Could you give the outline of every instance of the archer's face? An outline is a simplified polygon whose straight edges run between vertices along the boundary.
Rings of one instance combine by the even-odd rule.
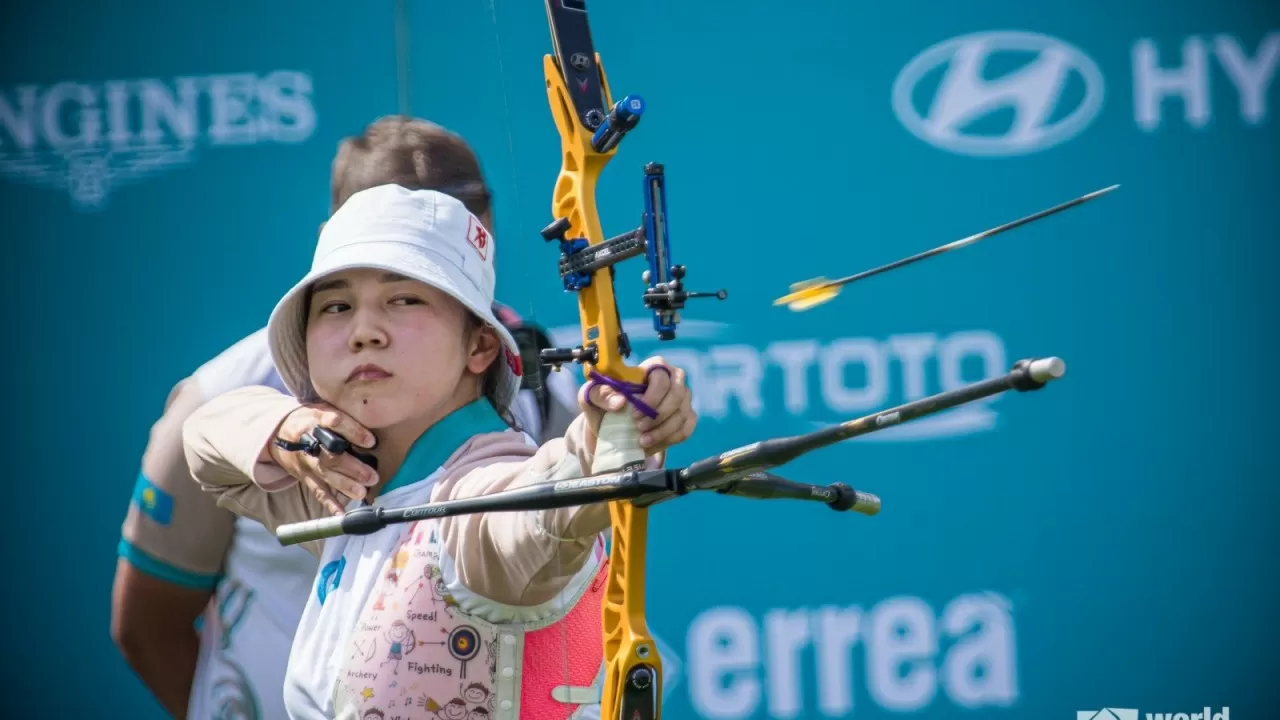
[[[498,342],[490,329],[468,332],[470,312],[450,295],[414,280],[380,270],[362,269],[338,273],[316,283],[312,291],[306,335],[306,348],[311,380],[320,397],[348,414],[370,430],[384,429],[423,417],[438,419],[459,405],[477,398],[478,376],[497,356]]]

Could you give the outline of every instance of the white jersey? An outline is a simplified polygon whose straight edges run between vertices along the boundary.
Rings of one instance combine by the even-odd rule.
[[[246,720],[286,718],[283,690],[290,649],[319,569],[318,559],[299,546],[283,546],[263,525],[247,518],[238,518],[215,596],[203,619],[200,654],[189,703],[188,717],[194,720],[234,717]],[[270,386],[287,393],[271,361],[265,327],[238,342],[193,373],[205,401],[234,389],[256,385]],[[541,434],[541,419],[533,391],[522,390],[512,411],[528,435],[536,439]],[[575,405],[576,387],[571,373],[551,373],[552,401],[562,408]]]

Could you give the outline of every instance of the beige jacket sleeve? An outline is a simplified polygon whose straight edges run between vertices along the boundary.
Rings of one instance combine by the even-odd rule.
[[[611,526],[607,503],[560,509],[472,514],[441,519],[442,541],[455,566],[458,581],[470,591],[486,599],[513,606],[536,605],[555,598],[588,560],[597,536]],[[216,495],[218,505],[260,522],[273,531],[282,524],[329,516],[327,510],[276,464],[262,461],[262,451],[281,422],[298,404],[295,399],[266,386],[234,390],[212,399],[190,416],[184,426],[184,447],[192,475],[206,490]],[[475,437],[452,454],[432,492],[431,501],[460,499],[587,475],[594,459],[594,431],[583,414],[571,422],[563,438],[555,438],[535,449],[517,432],[491,433]],[[323,544],[320,540],[303,545],[319,557]],[[662,464],[660,456],[647,458],[649,468]]]
[[[442,519],[442,541],[455,564],[458,581],[468,590],[489,600],[512,606],[533,606],[554,599],[589,560],[599,534],[610,528],[611,520],[607,502],[567,508],[521,512],[495,512]],[[520,461],[515,432],[497,443],[478,437],[459,450],[433,492],[433,501],[460,499],[588,475],[594,459],[594,435],[584,414],[571,421],[563,437],[545,442],[530,458]],[[661,467],[663,455],[647,457],[648,468]]]
[[[206,491],[214,494],[218,506],[259,522],[272,531],[284,524],[328,516],[328,511],[299,483],[276,464],[262,461],[263,451],[286,416],[300,405],[296,399],[269,387],[253,386],[229,391],[208,401],[187,419],[183,427],[184,452],[193,477]],[[320,540],[302,544],[318,558],[322,547]]]
[[[596,536],[609,527],[608,505],[602,503],[556,510],[534,510],[523,512],[491,512],[440,519],[440,540],[453,560],[459,584],[487,600],[515,606],[538,605],[557,596],[587,560]],[[497,442],[489,440],[495,436],[480,436],[461,448],[447,474],[434,486],[433,501],[458,500],[584,475],[584,468],[590,468],[591,452],[586,443],[586,416],[578,415],[562,438],[555,438],[538,448],[533,456],[520,461],[521,449],[514,444],[527,445],[514,433],[504,433]]]

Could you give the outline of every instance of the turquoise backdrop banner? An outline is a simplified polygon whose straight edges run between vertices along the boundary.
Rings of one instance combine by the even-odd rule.
[[[781,472],[805,482],[847,481],[884,498],[877,518],[834,514],[811,505],[691,496],[653,510],[649,546],[648,618],[665,654],[670,718],[1064,718],[1105,707],[1272,718],[1265,681],[1276,676],[1279,470],[1275,429],[1280,191],[1280,4],[1255,2],[894,3],[635,0],[592,1],[591,26],[615,95],[641,94],[649,107],[602,177],[597,198],[608,235],[639,223],[643,164],[666,164],[672,249],[693,290],[728,289],[728,300],[691,302],[677,341],[657,343],[640,300],[642,261],[618,267],[619,302],[638,355],[660,354],[687,369],[701,419],[695,438],[672,454],[677,464],[768,437],[796,434],[1004,372],[1018,358],[1060,355],[1068,375],[1039,394],[1003,396],[808,455]],[[306,269],[328,205],[329,163],[339,141],[379,116],[404,110],[452,128],[473,143],[495,190],[500,298],[572,343],[577,336],[577,302],[560,288],[554,248],[541,240],[561,155],[541,76],[550,43],[543,3],[511,0],[223,3],[200,6],[140,0],[122,3],[22,5],[0,28],[0,195],[6,263],[9,397],[1,424],[11,447],[5,635],[12,716],[162,718],[161,710],[121,659],[108,634],[116,542],[148,431],[176,380],[265,322],[276,300]],[[1117,183],[1118,191],[1047,220],[846,289],[837,300],[802,314],[771,305],[795,280],[853,274]]]

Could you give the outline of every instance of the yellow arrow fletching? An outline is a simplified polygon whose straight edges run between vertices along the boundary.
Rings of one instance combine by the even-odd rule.
[[[839,286],[822,286],[829,281],[825,278],[816,278],[811,280],[795,283],[791,285],[792,292],[775,300],[773,304],[777,306],[785,305],[794,312],[804,311],[825,303],[833,299],[838,295],[840,290]]]
[[[833,289],[821,294],[806,299],[795,301],[789,304],[789,309],[795,312],[801,312],[826,303],[835,298],[839,291]]]

